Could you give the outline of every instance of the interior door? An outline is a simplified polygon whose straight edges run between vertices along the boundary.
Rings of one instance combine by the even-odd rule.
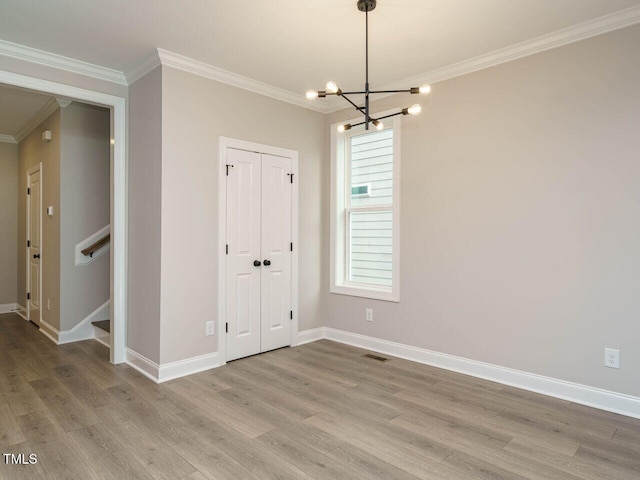
[[[233,149],[227,149],[227,232],[227,320],[228,325],[227,340],[227,361],[259,353],[261,346],[260,300],[261,296],[261,186],[261,154]]]
[[[40,326],[41,290],[40,288],[41,282],[41,178],[40,171],[38,170],[30,173],[28,177],[28,193],[27,224],[28,228],[27,237],[29,243],[27,249],[28,257],[27,261],[28,267],[28,289],[29,297],[27,301],[27,314],[29,319]]]
[[[261,245],[263,264],[261,268],[261,351],[266,351],[290,345],[291,339],[291,222],[292,197],[291,159],[262,154],[262,214]]]

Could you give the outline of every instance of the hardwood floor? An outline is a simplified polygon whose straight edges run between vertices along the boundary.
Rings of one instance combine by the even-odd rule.
[[[108,363],[108,350],[93,340],[56,347],[37,329],[14,314],[0,316],[0,454],[37,454],[37,464],[6,464],[0,456],[0,479],[640,479],[640,421],[391,357],[387,362],[361,357],[368,352],[326,340],[236,361],[220,368],[158,385],[126,366]]]

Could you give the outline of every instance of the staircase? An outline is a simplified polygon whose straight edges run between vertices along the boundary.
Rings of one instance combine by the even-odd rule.
[[[110,348],[110,324],[111,320],[102,320],[98,321],[92,322],[95,332],[95,340]]]

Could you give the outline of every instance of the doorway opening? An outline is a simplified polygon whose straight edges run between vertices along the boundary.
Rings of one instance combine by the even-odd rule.
[[[109,112],[110,148],[109,184],[110,202],[109,208],[110,240],[109,284],[110,302],[108,306],[111,321],[110,344],[110,358],[113,363],[123,363],[126,359],[126,207],[127,203],[126,188],[127,183],[126,168],[126,104],[125,98],[28,76],[0,70],[0,84],[26,89],[98,107],[106,108]],[[43,309],[42,301],[36,308]],[[46,171],[41,170],[41,174],[47,175]],[[39,254],[30,252],[31,256]]]

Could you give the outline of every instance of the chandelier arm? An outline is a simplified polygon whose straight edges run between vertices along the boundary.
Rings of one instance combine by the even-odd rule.
[[[405,112],[402,111],[398,112],[380,117],[375,118],[373,117],[369,117],[369,123],[371,123],[399,115],[403,115],[404,113]],[[350,124],[351,128],[363,125],[367,122],[362,122],[354,124]]]
[[[388,90],[372,91],[368,92],[371,94],[375,94],[392,93],[411,93],[411,89],[404,89],[402,90]]]
[[[362,114],[362,110],[364,109],[364,107],[360,107],[343,94],[341,96],[348,102],[356,109],[360,111]]]
[[[398,112],[391,114],[380,117],[379,117],[375,120],[381,120],[392,117],[403,114],[405,113],[403,111],[399,111],[401,112]]]

